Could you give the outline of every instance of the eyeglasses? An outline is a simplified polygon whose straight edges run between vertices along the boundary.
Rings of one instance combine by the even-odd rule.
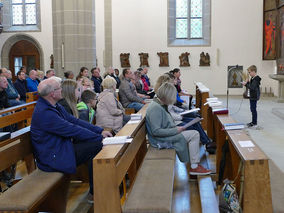
[[[62,89],[62,87],[58,87],[60,88],[55,88],[54,91]]]

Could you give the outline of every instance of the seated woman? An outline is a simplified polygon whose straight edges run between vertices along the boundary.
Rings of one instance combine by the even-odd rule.
[[[195,118],[195,117],[200,116],[197,112],[187,114],[183,116],[182,116],[178,113],[180,113],[184,111],[184,109],[178,107],[173,105],[168,105],[168,110],[175,122],[177,126],[182,126],[184,125]],[[212,143],[212,139],[210,139],[199,122],[198,122],[187,128],[187,130],[196,130],[199,132],[200,136],[200,140],[202,144],[206,145],[206,149],[210,154],[214,154],[216,149],[216,144]],[[173,83],[175,78],[173,75],[166,73],[158,78],[158,79],[155,86],[155,91],[159,90],[158,89],[164,82],[168,82]]]
[[[71,114],[77,118],[79,118],[79,116],[78,111],[76,106],[77,104],[77,102],[80,96],[80,89],[78,86],[77,82],[67,79],[69,80],[65,80],[62,84],[62,97],[63,97],[58,103],[62,105],[65,109],[67,112]]]
[[[84,91],[83,92],[81,96],[81,103],[80,101],[77,105],[80,120],[84,120],[92,124],[95,116],[95,111],[94,109],[96,105],[96,99],[97,101],[96,94],[93,90],[88,90],[88,89]]]
[[[96,120],[96,125],[97,125],[103,128],[110,128],[116,133],[122,128],[124,124],[128,122],[131,116],[125,115],[125,111],[121,103],[117,100],[115,92],[116,90],[116,82],[114,78],[110,77],[106,77],[102,82],[103,92],[100,93],[97,101]]]
[[[141,78],[141,72],[137,71],[135,71],[133,77],[132,82],[135,86],[137,93],[138,96],[144,99],[148,99],[151,97],[147,95],[146,91],[143,90],[144,86],[142,81]]]
[[[153,102],[149,104],[146,114],[146,127],[150,144],[154,147],[160,149],[167,148],[171,148],[175,149],[179,158],[181,162],[190,163],[191,168],[189,172],[192,175],[206,175],[212,172],[199,164],[200,160],[199,145],[199,133],[194,130],[186,130],[182,127],[176,126],[173,119],[168,111],[168,106],[173,104],[176,100],[176,89],[172,83],[165,82],[167,83],[163,83],[156,93],[156,97],[154,98]]]

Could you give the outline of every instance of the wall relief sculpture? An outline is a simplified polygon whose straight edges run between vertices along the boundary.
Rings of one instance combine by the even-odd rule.
[[[168,52],[158,52],[157,54],[160,58],[160,62],[159,66],[162,67],[168,67],[169,65]]]
[[[147,66],[145,67],[149,67],[148,58],[149,58],[149,54],[147,53],[142,53],[144,52],[138,54],[140,58],[140,67]]]
[[[204,53],[203,51],[200,55],[200,62],[199,66],[210,66],[210,57],[208,53],[204,54]]]
[[[191,53],[186,52],[184,53],[183,53],[179,56],[180,62],[180,67],[185,67],[190,66],[189,60],[188,57],[190,54]]]
[[[130,53],[121,53],[120,56],[121,67],[131,67],[130,64],[129,59]]]

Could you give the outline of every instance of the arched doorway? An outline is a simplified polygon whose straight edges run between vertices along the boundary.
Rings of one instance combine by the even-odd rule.
[[[9,66],[13,74],[14,77],[19,70],[21,66],[25,66],[27,69],[27,71],[31,71],[30,70],[35,68],[39,69],[40,67],[40,55],[38,50],[35,45],[30,42],[26,40],[22,40],[17,42],[11,47],[9,55]]]

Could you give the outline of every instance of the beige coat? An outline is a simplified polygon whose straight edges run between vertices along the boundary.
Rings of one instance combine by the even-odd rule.
[[[123,124],[123,119],[124,109],[121,104],[117,99],[112,91],[108,90],[105,90],[99,95],[98,100],[96,114],[96,125],[97,125],[103,128],[111,128],[116,133],[122,128]]]

